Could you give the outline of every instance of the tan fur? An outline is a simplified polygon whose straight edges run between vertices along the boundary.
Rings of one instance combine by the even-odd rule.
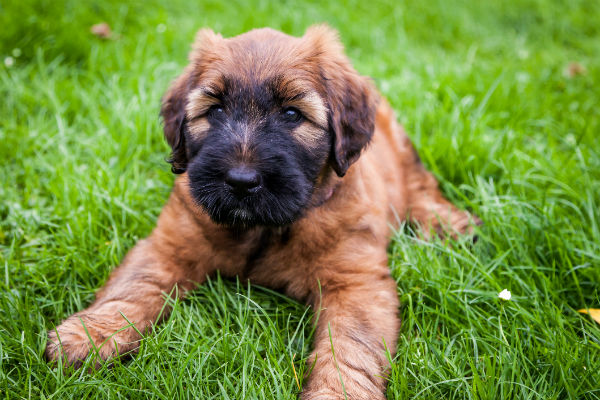
[[[327,108],[323,101],[316,92],[310,92],[309,94],[296,100],[286,103],[286,106],[294,106],[304,113],[311,122],[322,128],[327,126]]]
[[[195,139],[200,140],[204,138],[206,134],[210,127],[210,123],[208,122],[206,118],[198,118],[189,122],[189,132]]]
[[[186,115],[189,120],[192,120],[204,114],[211,106],[219,104],[218,100],[207,93],[207,88],[201,88],[195,89],[189,93],[188,98],[188,102],[186,108]]]
[[[203,66],[213,63],[225,72],[250,79],[262,79],[274,70],[286,75],[281,91],[290,90],[289,80],[313,89],[318,97],[309,100],[318,124],[324,124],[323,110],[330,106],[333,124],[348,125],[337,120],[343,107],[356,115],[373,110],[374,136],[359,158],[343,146],[336,148],[337,157],[350,157],[349,168],[337,167],[343,178],[337,177],[329,164],[325,165],[317,183],[311,204],[305,215],[290,226],[277,229],[257,227],[234,235],[228,228],[215,225],[190,196],[186,172],[179,177],[151,235],[137,244],[113,273],[90,307],[68,318],[54,331],[50,332],[46,355],[53,360],[63,356],[68,362],[78,363],[89,353],[91,346],[80,320],[85,324],[103,359],[137,348],[140,337],[132,327],[114,333],[127,325],[121,313],[142,332],[146,332],[158,318],[164,304],[164,295],[181,296],[218,270],[225,277],[239,276],[255,284],[281,289],[286,295],[305,301],[320,313],[310,363],[315,365],[303,388],[301,399],[344,399],[340,375],[349,399],[384,399],[387,362],[384,345],[394,356],[400,325],[395,280],[390,276],[386,250],[391,234],[390,224],[395,226],[405,219],[440,232],[463,233],[469,230],[474,217],[456,208],[443,198],[432,175],[425,169],[387,102],[379,97],[372,84],[355,72],[344,55],[335,32],[323,25],[309,29],[303,38],[293,38],[271,30],[253,31],[232,39],[225,39],[207,30],[200,31],[190,59],[192,63],[170,89],[163,105],[163,113],[180,104],[173,94],[188,94],[191,81],[204,85],[219,85],[218,73]],[[296,134],[309,147],[312,136],[327,133],[308,122]],[[253,48],[268,45],[270,57],[257,59]],[[317,72],[317,63],[332,81],[326,86]],[[260,247],[260,263],[248,263]],[[165,134],[170,135],[169,117],[165,117]],[[352,84],[351,90],[342,86],[342,77]],[[263,67],[253,72],[252,65]]]
[[[315,126],[309,122],[304,122],[298,127],[294,130],[293,134],[296,139],[302,144],[309,148],[315,145],[318,140],[322,134],[322,129]]]

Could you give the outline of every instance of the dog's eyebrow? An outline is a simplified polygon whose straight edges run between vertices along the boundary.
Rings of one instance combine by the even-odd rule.
[[[186,114],[188,119],[192,120],[205,114],[211,106],[216,105],[221,103],[220,98],[212,88],[203,86],[192,90],[188,95],[188,99],[186,107]]]
[[[201,88],[206,96],[214,98],[219,100],[220,98],[216,91],[215,91],[211,88],[207,87],[205,88]]]
[[[305,92],[301,92],[287,97],[282,100],[285,102],[293,102],[302,98],[306,96],[308,94]]]

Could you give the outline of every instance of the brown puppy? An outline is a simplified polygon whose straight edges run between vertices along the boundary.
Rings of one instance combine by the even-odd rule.
[[[311,360],[315,364],[300,396],[304,399],[344,399],[342,381],[348,399],[384,399],[387,348],[394,355],[399,327],[397,289],[388,269],[386,250],[391,232],[390,225],[407,218],[430,231],[457,233],[467,232],[474,217],[457,209],[440,195],[435,178],[425,169],[386,101],[380,98],[370,81],[353,70],[334,31],[324,26],[314,26],[299,39],[268,29],[255,30],[228,40],[206,29],[199,32],[190,55],[190,63],[164,96],[162,110],[166,138],[173,149],[171,162],[174,172],[181,174],[151,236],[139,242],[115,271],[90,307],[68,318],[49,335],[46,356],[53,361],[61,357],[78,366],[92,349],[88,333],[103,360],[136,349],[141,335],[155,323],[165,303],[164,293],[183,295],[218,270],[224,276],[239,276],[261,286],[274,287],[321,310]],[[136,328],[126,327],[129,320]]]

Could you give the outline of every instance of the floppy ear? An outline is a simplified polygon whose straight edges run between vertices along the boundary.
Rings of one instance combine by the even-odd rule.
[[[185,172],[188,163],[185,142],[186,116],[185,108],[186,110],[187,98],[189,93],[198,79],[203,67],[203,62],[210,62],[210,57],[205,57],[213,45],[223,37],[208,29],[202,29],[197,32],[189,57],[190,64],[184,70],[180,76],[174,80],[163,97],[160,114],[163,120],[165,137],[172,150],[171,157],[167,160],[172,166],[172,172],[178,174]]]
[[[337,32],[325,25],[317,25],[309,28],[305,36],[311,47],[316,50],[322,77],[325,87],[325,93],[329,108],[329,129],[333,138],[331,158],[332,167],[339,177],[344,176],[351,164],[358,159],[363,148],[367,146],[373,134],[376,109],[379,97],[375,88],[369,79],[358,74],[344,54],[343,46],[339,40]]]
[[[343,83],[344,89],[334,89],[328,92],[330,109],[329,124],[334,140],[332,150],[332,157],[333,167],[338,176],[344,176],[349,167],[359,158],[361,152],[369,143],[374,132],[375,115],[377,103],[377,97],[372,86],[365,78],[355,73],[342,74],[337,78]]]
[[[171,164],[171,169],[173,173],[178,174],[185,172],[187,164],[187,158],[185,142],[185,107],[187,100],[187,96],[191,88],[191,83],[190,74],[191,69],[189,65],[184,71],[171,85],[163,97],[161,109],[160,113],[163,120],[165,137],[172,150],[170,157],[167,161]]]

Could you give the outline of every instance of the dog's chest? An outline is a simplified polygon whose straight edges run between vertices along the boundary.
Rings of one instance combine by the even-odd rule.
[[[260,269],[271,264],[270,259],[273,258],[273,254],[285,247],[290,241],[292,233],[289,227],[282,228],[264,229],[249,243],[249,249],[244,260],[243,265],[239,274],[243,279],[247,279],[251,277],[253,273]]]

